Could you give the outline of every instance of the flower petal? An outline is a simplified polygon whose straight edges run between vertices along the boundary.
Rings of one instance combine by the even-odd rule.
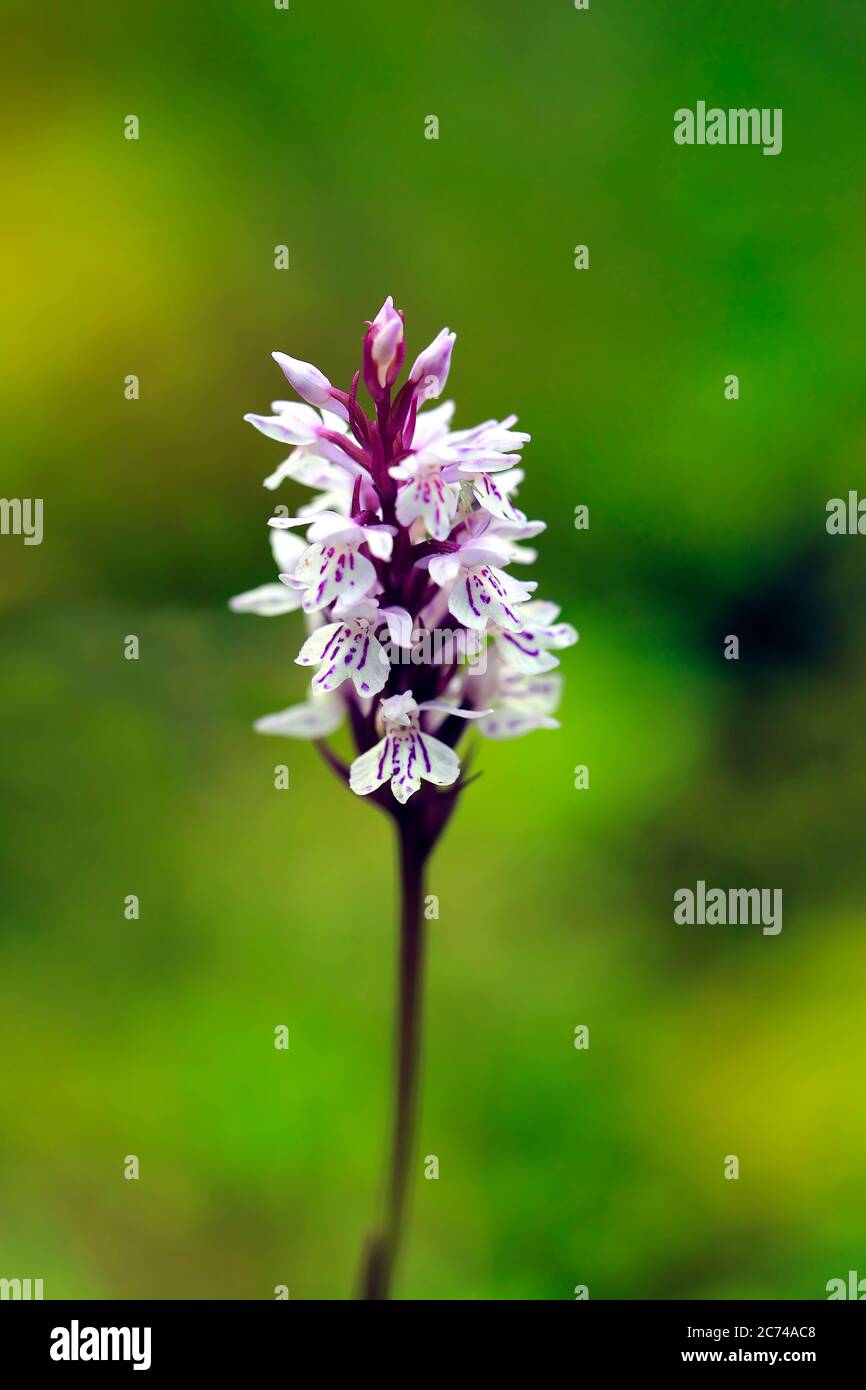
[[[322,696],[273,714],[264,716],[255,722],[254,729],[259,733],[301,738],[319,739],[337,730],[344,717],[344,706],[338,697]]]
[[[492,713],[492,709],[464,709],[443,702],[431,701],[425,701],[418,706],[420,711],[427,711],[451,715],[469,720],[481,719]]]
[[[317,433],[322,427],[320,418],[310,406],[285,402],[286,409],[278,414],[267,416],[249,413],[242,418],[266,436],[282,442],[299,445],[310,443],[317,438]]]
[[[555,669],[559,664],[559,660],[539,642],[531,631],[524,630],[516,633],[505,631],[496,634],[497,646],[504,662],[515,670],[527,673],[542,673]]]
[[[526,516],[514,506],[505,490],[499,487],[493,476],[483,471],[473,483],[473,493],[482,508],[493,516],[512,522],[526,522]]]
[[[482,629],[491,621],[498,627],[512,631],[519,631],[523,624],[514,610],[516,605],[528,599],[532,590],[529,586],[514,579],[504,571],[486,563],[463,571],[449,594],[449,610],[455,618],[469,628]]]
[[[560,727],[558,720],[548,716],[528,714],[504,707],[492,714],[478,725],[479,732],[485,737],[495,740],[504,740],[517,737],[543,729],[556,729]]]
[[[390,559],[393,551],[393,537],[397,528],[384,525],[371,525],[363,528],[364,538],[372,555],[386,561]]]
[[[235,596],[229,600],[229,607],[234,612],[255,614],[261,616],[277,616],[295,611],[301,606],[302,594],[280,583],[268,583]]]
[[[459,555],[446,553],[432,556],[429,560],[427,567],[432,580],[441,587],[455,579],[460,574],[460,564]]]
[[[434,737],[418,732],[415,737],[419,750],[421,776],[432,783],[441,786],[453,784],[459,775],[460,769],[460,761],[453,749]]]
[[[302,585],[306,590],[303,602],[303,609],[309,613],[320,611],[342,597],[347,602],[365,596],[376,582],[376,572],[371,562],[348,545],[319,545],[309,546],[294,572],[293,583]]]
[[[391,665],[368,620],[332,624],[321,629],[305,642],[297,659],[298,665],[320,663],[320,670],[311,683],[315,693],[335,691],[346,679],[351,679],[361,698],[369,698],[380,692],[388,680]]]
[[[404,526],[408,526],[418,518],[422,518],[428,535],[439,541],[447,539],[452,529],[457,512],[459,500],[459,487],[444,482],[436,472],[425,470],[412,480],[408,481],[398,492],[395,507],[397,519]]]
[[[413,628],[412,617],[406,609],[398,606],[391,606],[380,610],[387,623],[390,638],[394,644],[403,648],[412,648],[412,632]]]
[[[350,770],[350,787],[357,795],[367,795],[382,785],[390,774],[389,756],[391,738],[387,735],[373,747],[354,760]]]
[[[391,790],[397,801],[403,804],[420,789],[422,766],[422,761],[429,765],[429,755],[419,747],[419,739],[415,731],[410,729],[391,734],[391,760],[390,764],[391,782]]]
[[[306,639],[296,659],[296,664],[307,666],[320,663],[324,658],[325,652],[335,636],[344,624],[337,622],[324,625],[316,630]]]
[[[421,413],[417,416],[412,440],[412,448],[418,451],[422,450],[446,434],[455,410],[455,402],[448,401]]]

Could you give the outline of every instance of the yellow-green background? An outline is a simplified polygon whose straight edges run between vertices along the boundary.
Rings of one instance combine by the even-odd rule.
[[[584,1282],[593,1298],[822,1297],[827,1279],[866,1267],[863,876],[866,539],[825,534],[825,502],[864,484],[863,262],[866,14],[860,0],[625,3],[378,3],[242,0],[180,5],[101,2],[10,9],[2,239],[4,495],[44,497],[44,545],[0,538],[2,626],[0,1276],[43,1277],[47,1297],[267,1298],[284,1282],[294,1298],[351,1296],[362,1238],[374,1216],[390,1079],[394,888],[387,822],[341,789],[306,744],[256,738],[251,721],[302,696],[297,617],[267,621],[228,614],[227,596],[272,577],[262,479],[283,455],[240,419],[285,392],[272,349],[311,359],[343,386],[356,366],[363,323],[390,292],[405,311],[411,354],[446,323],[459,334],[449,387],[461,426],[514,410],[533,435],[521,504],[548,522],[537,577],[582,633],[562,664],[568,681],[560,732],[482,748],[483,777],[466,796],[432,869],[442,915],[431,927],[423,1101],[410,1237],[396,1292],[407,1298],[568,1298]],[[784,931],[675,927],[672,893],[695,882],[784,889]],[[784,108],[784,149],[676,147],[672,112],[695,102]],[[286,759],[292,790],[273,790],[273,765]],[[740,663],[721,658],[726,633],[741,637]],[[440,1181],[421,1179],[422,1155],[439,1156]],[[724,1155],[740,1156],[740,1182],[723,1181]],[[273,1050],[275,1024],[291,1027],[290,1052]],[[574,764],[590,765],[590,790],[573,790]],[[122,1180],[127,1153],[141,1158],[140,1182]],[[590,271],[573,269],[575,244],[590,245]],[[123,920],[128,893],[141,896],[141,921]],[[127,633],[140,636],[141,660],[122,659]],[[723,399],[726,374],[740,375],[741,400]],[[590,506],[590,531],[573,530],[576,504]],[[126,374],[140,375],[141,400],[124,400]],[[140,117],[140,141],[123,140],[125,115]],[[592,1030],[588,1053],[571,1044],[578,1023]],[[290,270],[273,269],[278,243],[290,246]],[[440,118],[439,142],[423,139],[426,115]]]

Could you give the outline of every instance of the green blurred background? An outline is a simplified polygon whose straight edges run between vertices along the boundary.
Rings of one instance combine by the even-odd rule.
[[[339,787],[307,744],[256,738],[251,721],[302,696],[297,616],[267,621],[228,614],[227,597],[272,577],[265,523],[273,501],[260,482],[283,456],[240,418],[286,392],[272,349],[309,359],[346,386],[358,360],[363,325],[390,292],[406,313],[410,356],[446,323],[459,334],[449,387],[460,427],[514,410],[533,435],[521,505],[548,522],[536,578],[582,634],[567,654],[562,731],[481,749],[484,775],[467,795],[432,868],[442,916],[431,927],[423,1097],[410,1237],[395,1291],[404,1298],[567,1299],[584,1282],[593,1298],[823,1297],[827,1279],[866,1268],[863,877],[866,540],[825,534],[825,502],[863,481],[864,11],[861,1],[738,0],[527,5],[448,0],[425,6],[328,0],[100,4],[12,8],[3,106],[13,139],[4,156],[4,495],[44,497],[45,543],[0,539],[3,672],[0,1167],[0,1276],[44,1277],[46,1297],[195,1298],[350,1297],[379,1187],[390,1080],[394,961],[392,853],[387,822]],[[672,893],[696,882],[784,889],[784,931],[675,927]],[[784,108],[784,152],[674,145],[673,110],[697,103]],[[273,766],[288,761],[292,790],[274,791]],[[722,659],[725,634],[741,637],[740,662]],[[439,1156],[440,1181],[422,1180],[424,1154]],[[123,1181],[126,1154],[140,1156],[141,1181]],[[727,1153],[740,1156],[740,1182],[723,1181]],[[141,660],[122,659],[127,633],[140,636]],[[141,921],[123,919],[128,893],[141,896]],[[575,764],[590,766],[590,790],[573,790]],[[126,374],[140,375],[141,400],[124,400]],[[726,374],[740,375],[741,400],[724,400]],[[277,1023],[291,1028],[290,1051],[273,1050]],[[575,244],[590,246],[590,270],[573,269]],[[578,1023],[591,1028],[589,1052],[572,1047]],[[140,117],[139,142],[122,138],[127,114]],[[574,531],[576,504],[589,505],[590,530]],[[439,142],[423,139],[427,114],[440,118]],[[279,243],[290,247],[290,270],[273,269]]]

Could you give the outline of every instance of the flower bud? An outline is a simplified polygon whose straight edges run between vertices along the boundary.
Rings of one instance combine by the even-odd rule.
[[[373,322],[369,326],[364,342],[364,382],[372,398],[378,401],[392,385],[399,373],[405,356],[405,346],[402,314],[394,308],[393,299],[389,296]]]
[[[290,383],[301,398],[313,406],[326,409],[347,419],[346,409],[334,395],[331,384],[321,371],[312,364],[298,360],[280,352],[273,352],[272,356]]]
[[[437,398],[444,388],[449,373],[451,356],[456,336],[445,327],[427,348],[418,355],[409,375],[409,380],[416,388],[416,400],[419,407],[426,399]]]

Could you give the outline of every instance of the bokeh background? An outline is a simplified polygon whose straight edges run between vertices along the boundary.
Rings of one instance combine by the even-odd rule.
[[[364,327],[389,292],[406,312],[411,354],[447,323],[459,336],[449,387],[461,426],[514,410],[533,435],[521,504],[549,524],[536,577],[582,633],[567,654],[562,731],[482,749],[482,770],[434,864],[423,1100],[410,1237],[396,1289],[401,1298],[562,1299],[584,1282],[593,1298],[823,1297],[826,1280],[866,1266],[864,1075],[864,539],[825,534],[826,501],[864,483],[864,9],[859,0],[573,4],[315,0],[86,3],[9,12],[2,262],[5,331],[3,495],[44,497],[45,543],[0,539],[2,635],[0,1276],[43,1277],[46,1297],[270,1298],[280,1282],[297,1298],[350,1298],[379,1186],[390,1082],[394,963],[392,851],[385,819],[343,791],[306,744],[256,738],[251,721],[302,696],[297,620],[231,616],[227,597],[272,577],[262,480],[282,455],[240,419],[285,392],[273,348],[316,362],[339,385],[350,381]],[[676,147],[672,112],[695,102],[784,108],[784,149]],[[696,882],[784,889],[784,929],[675,927],[672,893]],[[274,791],[273,766],[285,759],[292,790]],[[424,1154],[440,1157],[440,1181],[422,1180]],[[273,1050],[275,1024],[291,1027],[290,1052]],[[722,659],[727,633],[741,638],[739,663]],[[123,399],[127,373],[141,376],[140,401]],[[141,896],[141,921],[123,919],[128,893]],[[741,400],[724,400],[726,374],[740,375]],[[590,270],[573,269],[575,244],[590,246]],[[573,789],[575,764],[590,766],[590,790]],[[140,636],[141,660],[122,659],[128,633]],[[740,1156],[740,1181],[722,1179],[728,1153]],[[125,115],[140,117],[140,141],[123,139]],[[138,1183],[122,1179],[128,1153],[142,1162]],[[575,505],[590,507],[590,530],[574,531]],[[591,1028],[589,1052],[572,1047],[579,1023]],[[427,114],[440,118],[439,142],[423,139]],[[290,247],[290,269],[273,269],[279,243]]]

